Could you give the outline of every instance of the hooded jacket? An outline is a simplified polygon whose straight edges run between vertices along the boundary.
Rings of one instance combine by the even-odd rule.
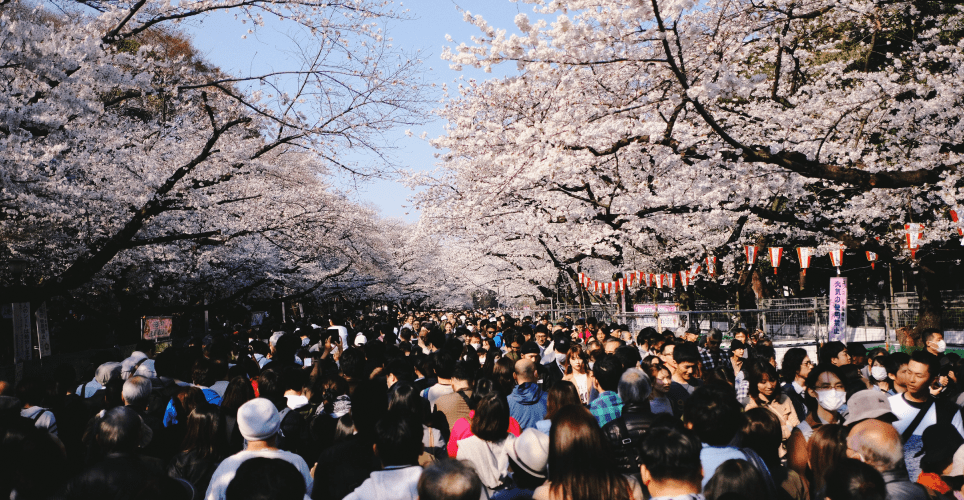
[[[540,388],[536,382],[526,382],[515,387],[512,392],[507,398],[510,411],[510,415],[518,421],[522,430],[529,428],[535,428],[536,423],[544,418],[547,410],[547,393]]]
[[[409,467],[389,468],[385,470],[372,472],[370,477],[351,493],[345,497],[345,500],[362,500],[367,499],[390,500],[414,500],[418,497],[417,484],[423,470],[421,466],[414,465]]]

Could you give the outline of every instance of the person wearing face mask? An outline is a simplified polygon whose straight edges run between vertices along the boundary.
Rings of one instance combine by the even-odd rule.
[[[898,394],[894,387],[894,376],[896,375],[897,369],[894,362],[888,354],[876,356],[871,362],[869,371],[870,381],[874,388],[884,393],[889,396]]]
[[[844,384],[844,377],[839,368],[829,364],[822,364],[810,370],[805,382],[804,403],[808,410],[806,417],[793,429],[787,442],[787,450],[788,466],[804,478],[810,460],[808,443],[815,430],[826,424],[837,424],[842,420],[838,410],[846,402],[846,390]]]
[[[930,329],[926,329],[922,334],[927,352],[931,353],[939,358],[942,357],[946,349],[946,344],[943,333],[937,329],[932,328]]]
[[[568,370],[568,366],[569,360],[568,355],[571,345],[568,336],[561,331],[556,333],[557,339],[553,341],[551,349],[545,349],[545,358],[551,358],[550,362],[545,364],[546,372],[543,381],[543,388],[547,390],[558,382],[563,380]]]

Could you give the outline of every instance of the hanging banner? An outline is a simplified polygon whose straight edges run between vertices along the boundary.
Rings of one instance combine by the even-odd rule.
[[[13,321],[14,359],[18,362],[32,359],[32,335],[30,307],[29,302],[12,303]]]
[[[876,253],[870,251],[866,251],[866,255],[867,259],[870,263],[873,271],[874,268],[875,270],[875,263],[878,259],[878,257]]]
[[[753,266],[756,262],[759,248],[758,246],[752,246],[748,245],[744,247],[747,260],[747,267],[749,268]]]
[[[701,266],[697,263],[693,263],[690,268],[688,272],[689,274],[689,282],[693,282],[698,275],[701,269]]]
[[[806,274],[806,270],[810,267],[811,259],[816,249],[809,247],[797,247],[798,260],[801,268],[801,273],[804,277]]]
[[[783,247],[768,247],[769,255],[774,274],[776,275],[778,271],[782,257]]]
[[[41,357],[49,356],[52,354],[50,345],[48,321],[46,307],[46,303],[43,303],[35,313],[37,328],[39,353]]]
[[[923,224],[917,223],[911,223],[909,224],[905,224],[906,238],[909,251],[910,250],[912,259],[916,259],[916,252],[920,246],[920,240],[923,236]]]
[[[579,273],[578,276],[579,283],[580,287],[586,287],[585,280],[586,277],[584,273]]]
[[[835,250],[831,250],[829,253],[830,258],[833,266],[836,268],[838,276],[840,275],[841,271],[844,250],[841,246],[841,248]]]
[[[155,340],[159,338],[166,338],[171,336],[172,328],[172,317],[165,316],[163,317],[143,317],[142,320],[143,329],[142,334],[142,338],[146,340]]]
[[[643,273],[643,278],[645,282],[646,287],[652,287],[653,285],[653,274],[651,273]]]
[[[684,290],[688,290],[688,286],[690,281],[689,278],[689,273],[686,271],[681,271],[679,274],[680,282],[684,289]]]
[[[675,290],[676,286],[676,273],[670,273],[668,276],[668,281],[669,287],[671,290]]]
[[[709,254],[706,258],[707,271],[710,277],[713,278],[715,277],[716,263],[716,257]]]
[[[845,329],[847,325],[847,278],[839,277],[830,279],[829,315],[828,336],[828,341],[845,341]]]
[[[656,288],[660,289],[664,287],[665,278],[665,274],[655,274],[657,275],[653,275],[654,280],[654,284]]]

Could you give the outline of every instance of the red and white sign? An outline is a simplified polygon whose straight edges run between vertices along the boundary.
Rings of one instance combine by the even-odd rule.
[[[952,209],[950,213],[952,221],[957,225],[957,230],[960,236],[964,237],[964,226],[962,226],[957,211]],[[961,242],[964,244],[964,241]]]
[[[706,258],[707,272],[711,278],[715,277],[716,263],[716,257],[709,254]]]
[[[656,288],[663,288],[665,283],[666,277],[666,275],[662,274],[655,274],[654,276],[653,274],[654,282]]]
[[[652,287],[653,285],[654,280],[653,276],[655,276],[651,273],[643,273],[643,277],[645,281],[646,286],[648,287]]]
[[[775,275],[776,275],[781,262],[783,249],[782,247],[768,247],[769,255],[772,267]]]
[[[878,259],[878,257],[876,253],[870,251],[866,251],[866,255],[867,259],[871,264],[872,269],[875,269],[875,263]]]
[[[680,282],[684,289],[685,290],[689,289],[688,288],[689,282],[690,284],[689,272],[685,271],[681,271],[679,274]]]
[[[906,236],[908,248],[910,250],[912,259],[916,259],[916,252],[920,247],[920,241],[923,236],[923,224],[917,223],[911,223],[909,224],[905,224]]]
[[[676,286],[676,273],[670,273],[668,276],[668,283],[671,290],[675,290]]]
[[[806,274],[806,270],[810,267],[811,259],[815,251],[815,249],[811,247],[797,247],[798,260],[801,268],[801,273],[804,277]]]

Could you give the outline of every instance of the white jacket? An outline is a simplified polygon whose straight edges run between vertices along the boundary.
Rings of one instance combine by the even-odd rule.
[[[418,497],[417,484],[423,470],[420,466],[415,465],[398,468],[389,468],[385,470],[373,472],[370,477],[351,493],[344,498],[344,500],[414,500]]]
[[[481,481],[486,487],[490,493],[501,485],[509,476],[508,469],[509,463],[508,450],[516,436],[507,433],[506,439],[500,442],[490,442],[483,440],[477,436],[472,436],[458,441],[457,459],[469,461],[474,467]]]

